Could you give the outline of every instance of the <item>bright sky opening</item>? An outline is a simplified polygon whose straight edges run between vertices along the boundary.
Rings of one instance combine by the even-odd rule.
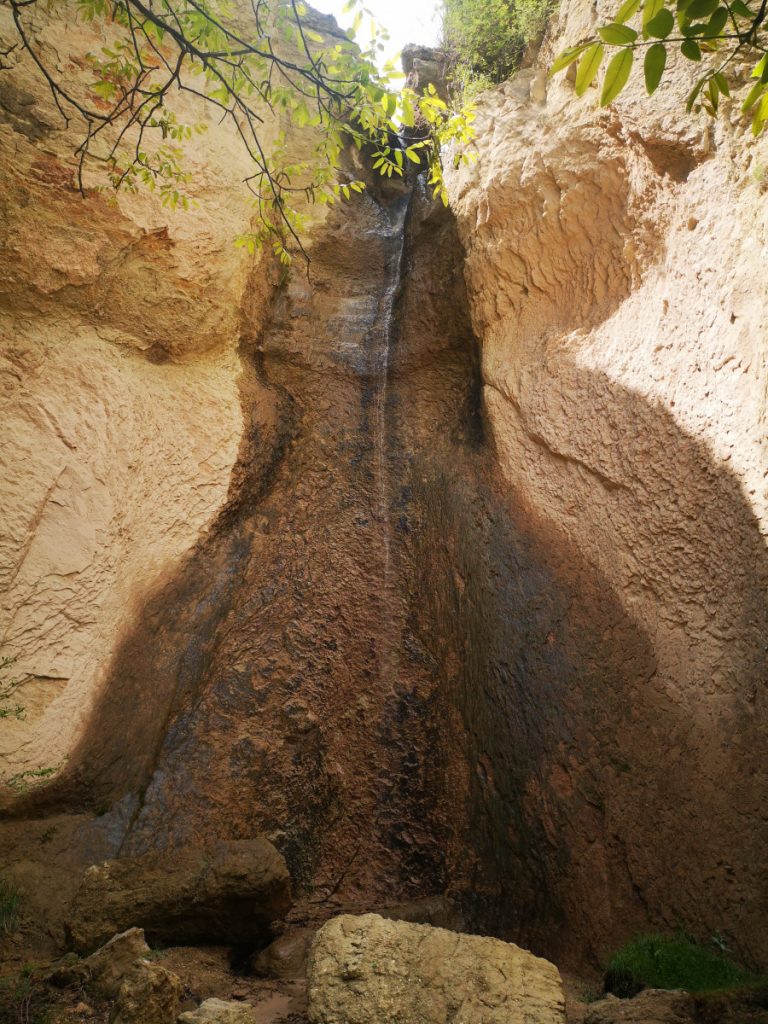
[[[437,0],[367,0],[365,5],[372,13],[378,24],[388,31],[390,38],[379,64],[380,66],[397,55],[407,43],[436,46],[440,38],[441,15],[441,3]],[[345,0],[307,0],[313,7],[323,13],[334,15],[342,28],[350,28],[355,12],[342,14]],[[360,41],[364,41],[368,26],[364,23],[360,30]]]

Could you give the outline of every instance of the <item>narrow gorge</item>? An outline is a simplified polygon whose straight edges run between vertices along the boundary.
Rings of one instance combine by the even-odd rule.
[[[293,892],[288,927],[315,927],[336,914],[376,912],[508,940],[577,973],[594,971],[621,942],[650,929],[719,937],[755,970],[766,970],[766,660],[768,628],[765,275],[768,234],[764,181],[755,175],[766,141],[745,141],[735,120],[681,122],[675,89],[651,110],[635,90],[606,111],[578,104],[568,80],[546,80],[546,64],[593,19],[591,7],[574,1],[553,17],[541,50],[513,80],[479,96],[475,164],[446,171],[450,206],[434,201],[415,167],[400,181],[377,180],[353,151],[344,160],[368,186],[351,204],[317,213],[306,235],[309,260],[286,269],[231,243],[252,214],[238,191],[243,166],[215,120],[195,152],[198,209],[171,214],[150,196],[79,197],[66,177],[67,142],[30,67],[0,92],[4,162],[0,311],[2,319],[3,649],[22,676],[26,721],[0,721],[4,778],[44,765],[56,766],[54,779],[23,793],[4,786],[0,862],[49,942],[62,943],[69,905],[89,864],[266,837],[285,859]]]

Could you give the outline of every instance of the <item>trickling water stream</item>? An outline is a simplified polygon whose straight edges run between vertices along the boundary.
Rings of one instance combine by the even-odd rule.
[[[382,540],[381,600],[382,610],[379,642],[379,670],[381,677],[393,685],[396,681],[398,662],[398,651],[402,630],[394,606],[398,596],[393,592],[391,519],[390,508],[390,485],[388,461],[387,408],[391,356],[397,324],[396,307],[402,288],[403,261],[406,245],[406,225],[414,191],[410,188],[405,196],[392,205],[387,212],[391,218],[390,233],[394,243],[394,255],[387,270],[388,282],[379,300],[376,320],[372,328],[370,340],[373,386],[373,435],[377,497],[377,514]]]

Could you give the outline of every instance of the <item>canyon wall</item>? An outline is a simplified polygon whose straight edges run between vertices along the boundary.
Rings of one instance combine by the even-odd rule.
[[[565,964],[594,964],[635,930],[686,926],[706,941],[715,932],[756,962],[768,958],[765,924],[765,291],[766,219],[762,153],[729,110],[715,128],[682,115],[680,74],[649,103],[635,90],[603,113],[534,65],[478,100],[478,163],[449,175],[452,213],[430,201],[420,180],[372,186],[353,206],[327,214],[307,235],[311,272],[297,264],[287,278],[232,244],[254,215],[239,184],[246,171],[232,138],[213,122],[190,154],[197,209],[173,215],[150,196],[80,198],[72,184],[71,145],[30,67],[0,81],[4,160],[0,309],[3,326],[3,653],[14,657],[27,721],[0,723],[5,777],[38,765],[60,766],[56,779],[15,804],[0,833],[0,860],[28,889],[27,899],[57,927],[82,866],[108,856],[266,833],[289,860],[300,918],[448,894],[461,925],[515,939]],[[553,24],[539,62],[589,28],[592,8],[571,3]]]
[[[550,643],[569,659],[583,642],[574,626],[591,631],[597,647],[543,687],[527,665],[512,672],[522,693],[498,739],[485,801],[495,806],[500,775],[517,777],[517,811],[510,815],[511,844],[498,843],[502,863],[516,842],[527,851],[509,876],[527,891],[547,892],[554,905],[542,910],[551,932],[559,914],[600,957],[614,941],[646,926],[687,927],[703,938],[724,932],[735,947],[764,959],[765,844],[767,428],[766,278],[761,269],[768,253],[768,207],[765,190],[766,140],[754,141],[734,99],[715,122],[682,112],[692,72],[678,65],[652,100],[644,96],[641,73],[612,108],[596,110],[596,88],[579,101],[567,75],[547,80],[544,70],[555,54],[610,18],[612,5],[563,4],[537,60],[514,80],[478,98],[477,164],[449,174],[451,199],[466,252],[466,274],[473,324],[481,345],[484,408],[495,457],[521,521],[543,543],[548,561],[574,580],[573,600],[552,632],[536,628],[537,598],[528,597],[529,659]],[[493,696],[500,707],[508,700],[508,681]]]
[[[0,75],[0,150],[5,171],[0,184],[0,328],[3,424],[0,565],[0,654],[13,660],[0,680],[21,679],[25,720],[0,722],[3,779],[41,766],[61,766],[82,733],[119,638],[155,583],[203,534],[226,503],[243,434],[271,412],[266,394],[243,411],[240,393],[242,366],[238,350],[242,330],[258,331],[278,273],[234,243],[253,223],[254,209],[243,181],[252,168],[238,139],[209,107],[188,96],[176,99],[180,117],[207,129],[183,149],[192,209],[173,211],[145,189],[113,196],[98,190],[86,172],[86,196],[75,187],[76,118],[67,129],[37,68],[25,57]],[[31,14],[36,42],[64,74],[75,72],[84,53],[107,42],[89,25]],[[289,141],[298,160],[309,151],[310,132]],[[278,119],[264,125],[266,143],[282,128]],[[318,19],[318,29],[337,31],[331,19]],[[3,27],[11,38],[10,11],[2,11]]]

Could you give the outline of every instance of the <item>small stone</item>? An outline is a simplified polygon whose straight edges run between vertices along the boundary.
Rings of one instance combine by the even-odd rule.
[[[79,1002],[72,1012],[79,1015],[93,1015],[93,1009],[88,1004],[84,1002]]]
[[[196,1010],[182,1013],[178,1018],[178,1024],[257,1024],[256,1010],[251,1005],[237,1002],[228,1002],[214,997],[203,1002]]]
[[[630,999],[620,999],[613,995],[609,995],[592,1005],[586,1014],[584,1024],[693,1024],[695,1017],[694,1000],[687,992],[649,989]]]
[[[89,979],[85,984],[89,991],[105,998],[112,998],[117,995],[123,979],[131,972],[137,961],[141,960],[151,952],[145,940],[143,929],[132,928],[115,936],[82,963],[87,970]]]
[[[177,976],[161,966],[143,961],[138,961],[128,975],[123,979],[109,1024],[172,1024],[176,1021],[183,990],[182,982]]]

